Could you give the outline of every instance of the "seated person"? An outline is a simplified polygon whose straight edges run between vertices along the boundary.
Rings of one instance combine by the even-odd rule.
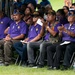
[[[46,48],[47,48],[47,46],[51,45],[52,43],[58,42],[58,35],[57,34],[58,34],[58,31],[57,28],[58,26],[62,25],[60,23],[56,23],[56,20],[55,20],[56,19],[56,14],[54,10],[48,11],[48,14],[47,14],[47,22],[43,22],[43,25],[41,30],[41,32],[40,31],[39,38],[41,36],[42,37],[43,36],[43,40],[39,42],[32,42],[27,46],[28,60],[30,64],[30,67],[32,67],[35,66],[36,63],[34,58],[34,52],[36,49],[39,49],[40,53],[39,53],[39,56],[37,61],[38,61],[38,64],[37,67],[41,68],[44,67],[44,58],[45,58],[45,54],[46,54]],[[44,36],[43,35],[44,35]]]
[[[68,23],[67,16],[66,18],[65,13],[63,9],[58,9],[56,13],[56,20],[62,24],[63,25]]]
[[[65,26],[62,26],[58,27],[59,30],[59,34],[62,38],[62,42],[64,43],[59,44],[56,48],[56,54],[54,62],[54,67],[59,68],[60,68],[60,61],[63,54],[64,53],[63,67],[62,69],[66,69],[65,70],[69,68],[71,64],[70,65],[70,60],[72,55],[75,50],[74,48],[75,44],[75,21],[74,23],[75,19],[75,15],[71,14],[68,16],[68,19],[69,23],[64,25]]]
[[[7,66],[11,63],[12,59],[12,51],[13,43],[17,42],[24,38],[27,33],[27,26],[23,20],[22,22],[22,12],[21,11],[16,9],[17,10],[14,10],[13,16],[14,20],[14,23],[13,21],[9,27],[8,32],[8,34],[4,39],[0,40],[0,51],[2,51],[2,53],[0,53],[0,63],[1,61],[0,65],[4,65]]]
[[[20,56],[22,61],[25,62],[27,61],[27,46],[30,42],[34,42],[39,40],[41,38],[36,37],[39,35],[41,29],[41,25],[37,24],[37,20],[39,19],[39,14],[36,10],[33,14],[33,21],[32,19],[33,23],[34,24],[30,25],[28,33],[28,37],[26,38],[24,38],[26,39],[21,42],[16,43],[15,42],[14,47]]]
[[[13,21],[9,18],[5,16],[5,15],[1,10],[0,13],[0,40],[4,38],[5,38],[6,35],[4,33],[5,29],[8,28]]]

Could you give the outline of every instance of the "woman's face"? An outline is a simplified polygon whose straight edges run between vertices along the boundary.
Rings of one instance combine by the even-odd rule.
[[[30,25],[34,22],[33,21],[32,17],[25,22],[29,25]]]
[[[62,15],[58,12],[57,11],[56,16],[58,19],[58,20],[62,19]]]
[[[34,7],[32,3],[29,3],[27,7],[30,7],[32,11],[33,13],[35,9],[34,8]]]
[[[64,12],[67,13],[68,13],[68,11],[66,7],[63,7]]]
[[[25,15],[27,15],[31,14],[31,12],[29,8],[26,8],[25,13]]]
[[[68,21],[70,22],[74,22],[75,20],[75,16],[68,16]]]

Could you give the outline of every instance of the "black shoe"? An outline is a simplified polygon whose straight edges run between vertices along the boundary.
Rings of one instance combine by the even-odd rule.
[[[45,66],[40,64],[36,66],[38,67],[36,68],[43,68]]]
[[[50,66],[46,69],[48,70],[52,70],[53,68],[54,67]]]
[[[9,66],[10,63],[8,62],[4,62],[5,67],[6,66]]]
[[[61,69],[62,71],[67,70],[70,68],[66,66],[63,66]]]
[[[36,65],[34,64],[29,64],[28,67],[34,67]]]
[[[53,67],[53,70],[59,70],[61,68],[59,67]]]
[[[26,62],[22,62],[21,66],[24,67],[28,66],[27,65],[27,63]]]

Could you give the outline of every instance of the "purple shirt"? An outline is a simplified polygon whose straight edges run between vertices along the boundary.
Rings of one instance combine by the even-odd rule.
[[[50,34],[47,30],[46,36],[45,34],[44,40],[48,40],[46,41],[50,40]],[[57,28],[59,28],[57,27],[62,25],[59,23],[55,25],[54,30],[54,31],[58,33],[59,32]],[[50,28],[50,23],[49,26]]]
[[[11,38],[18,36],[22,34],[25,34],[26,36],[28,27],[24,21],[20,21],[17,25],[16,22],[13,22],[10,26],[8,33],[8,35],[9,33]]]
[[[38,23],[36,26],[32,25],[30,27],[28,35],[29,40],[28,41],[32,40],[33,39],[39,34],[41,30],[41,27]]]
[[[0,19],[0,39],[6,38],[5,37],[6,35],[4,33],[5,29],[10,26],[10,25],[13,21],[9,18],[8,17],[4,17]]]
[[[61,33],[63,34],[62,39],[62,41],[70,41],[75,42],[75,37],[73,37],[69,36],[66,32]],[[64,27],[68,30],[74,33],[75,33],[75,22],[71,27],[70,24],[65,24]]]
[[[47,41],[50,39],[50,33],[49,32],[45,30],[45,35],[43,39]],[[50,23],[48,25],[50,28]]]

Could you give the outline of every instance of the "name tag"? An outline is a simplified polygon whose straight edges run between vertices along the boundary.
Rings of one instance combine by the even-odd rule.
[[[36,31],[38,31],[38,28],[36,28]]]
[[[3,24],[3,21],[1,21],[0,24]]]
[[[18,26],[18,29],[20,29],[20,26]]]

